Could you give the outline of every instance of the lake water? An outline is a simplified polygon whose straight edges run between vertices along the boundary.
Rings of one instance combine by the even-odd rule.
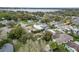
[[[22,11],[35,12],[50,12],[59,11],[59,9],[47,8],[0,8],[0,10],[13,11]]]

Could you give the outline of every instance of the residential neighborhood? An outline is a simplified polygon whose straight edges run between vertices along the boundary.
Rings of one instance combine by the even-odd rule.
[[[29,8],[31,9],[26,8],[22,9],[24,8],[10,8],[12,9],[8,8],[9,9],[5,8],[0,8],[0,52],[79,52],[79,9],[67,9],[63,8],[62,10],[62,8],[58,9],[48,8],[44,9],[44,8],[35,9]]]

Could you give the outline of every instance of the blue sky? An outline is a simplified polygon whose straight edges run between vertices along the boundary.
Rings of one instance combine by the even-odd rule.
[[[0,7],[79,7],[79,1],[77,0],[0,0]]]

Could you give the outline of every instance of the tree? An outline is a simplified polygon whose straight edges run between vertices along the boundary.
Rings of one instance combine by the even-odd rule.
[[[15,26],[8,34],[8,37],[12,39],[19,39],[25,32],[25,30],[19,25]]]
[[[63,17],[56,15],[57,16],[53,16],[53,18],[55,21],[59,21],[63,20]]]
[[[53,40],[50,44],[51,50],[52,48],[54,52],[66,52],[69,51],[65,48],[65,44],[58,45],[57,42],[53,42]]]
[[[48,41],[52,40],[52,33],[48,32],[46,32],[43,34],[43,38],[42,39],[48,42]]]
[[[33,36],[32,33],[29,33],[27,32],[21,36],[18,40],[24,44],[26,43],[26,41],[31,39],[32,40],[33,40]]]
[[[50,19],[48,15],[46,14],[45,13],[41,21],[42,22],[48,24],[46,23],[50,22]]]
[[[65,24],[67,25],[72,24],[71,19],[71,17],[65,17],[64,21],[64,25]]]

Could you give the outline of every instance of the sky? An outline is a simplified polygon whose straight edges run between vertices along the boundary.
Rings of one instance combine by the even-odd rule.
[[[48,8],[53,7],[72,7],[70,8],[75,7],[79,7],[79,1],[77,0],[0,0],[0,7],[50,7]]]

